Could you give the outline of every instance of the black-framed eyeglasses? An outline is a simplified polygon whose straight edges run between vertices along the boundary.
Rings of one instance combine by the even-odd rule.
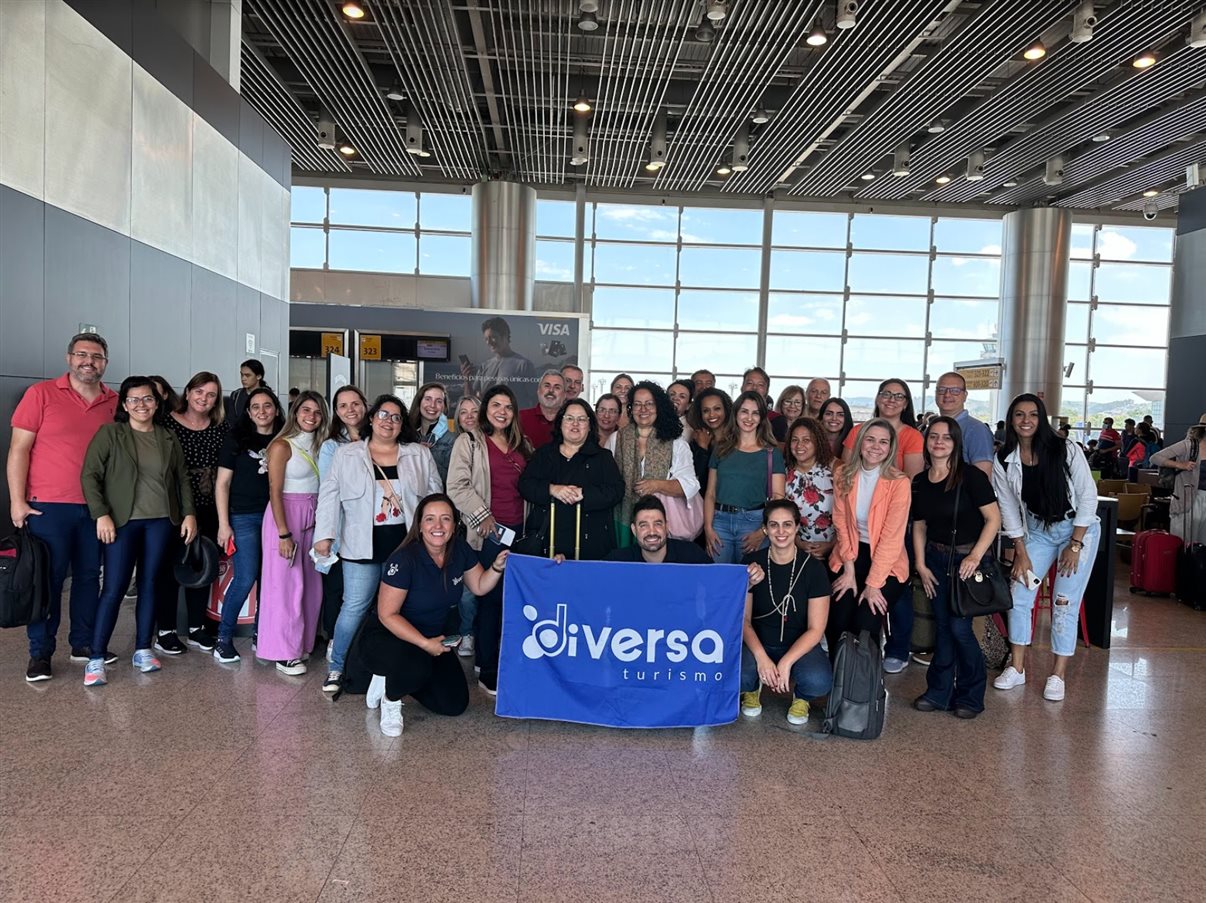
[[[125,400],[125,404],[130,407],[150,406],[156,403],[156,397],[153,395],[147,395],[145,396],[127,396]]]
[[[384,410],[380,410],[375,415],[375,419],[384,422],[389,422],[395,424],[399,424],[403,421],[401,415],[389,412]]]
[[[935,390],[935,396],[957,396],[963,394],[965,390],[960,387],[937,387]]]
[[[81,363],[90,361],[94,363],[102,363],[108,360],[106,355],[98,353],[91,353],[80,351],[73,351],[69,353],[72,358]]]
[[[890,401],[903,402],[907,399],[907,395],[903,393],[886,391],[886,390],[878,393],[878,399],[885,401]]]

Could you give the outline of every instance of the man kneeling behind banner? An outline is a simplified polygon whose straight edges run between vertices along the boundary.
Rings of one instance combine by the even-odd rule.
[[[512,554],[505,572],[497,715],[508,717],[549,719],[618,727],[687,727],[732,723],[737,717],[744,604],[749,576],[745,567],[725,565],[660,565],[599,562],[564,562]]]

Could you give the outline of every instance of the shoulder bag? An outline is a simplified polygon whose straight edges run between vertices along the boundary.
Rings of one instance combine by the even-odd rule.
[[[957,520],[962,483],[957,487],[950,545],[952,550],[951,565],[948,571],[951,609],[957,617],[974,617],[1001,613],[1012,609],[1012,597],[1007,579],[1001,570],[998,562],[987,554],[982,558],[978,569],[967,579],[961,578],[954,567],[954,549],[956,544]]]

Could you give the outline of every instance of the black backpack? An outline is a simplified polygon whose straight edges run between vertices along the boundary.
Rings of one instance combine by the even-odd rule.
[[[865,629],[858,637],[848,632],[842,635],[834,661],[834,677],[822,728],[823,732],[858,739],[876,739],[882,731],[886,706],[886,692],[883,681],[882,658],[880,646]]]
[[[21,627],[44,620],[48,612],[50,599],[49,588],[49,552],[44,542],[36,537],[27,529],[18,529],[12,537],[0,539],[0,628]]]

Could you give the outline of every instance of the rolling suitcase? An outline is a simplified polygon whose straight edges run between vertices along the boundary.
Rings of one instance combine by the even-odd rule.
[[[1130,577],[1130,592],[1169,595],[1175,591],[1177,582],[1178,554],[1183,546],[1178,538],[1163,530],[1150,530],[1136,534],[1134,538]]]
[[[1176,575],[1176,594],[1181,601],[1197,610],[1206,609],[1206,545],[1199,542],[1187,541],[1179,551]],[[1196,527],[1196,513],[1191,502],[1190,521],[1188,534],[1191,538],[1197,536]]]

